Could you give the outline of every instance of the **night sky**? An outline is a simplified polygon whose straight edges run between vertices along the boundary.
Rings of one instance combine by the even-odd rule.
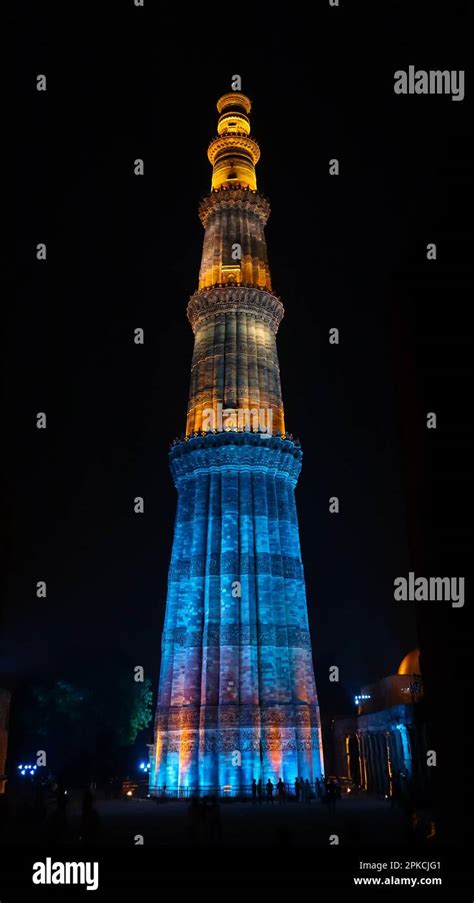
[[[107,681],[108,670],[142,664],[156,687],[176,499],[167,461],[168,443],[184,430],[193,342],[185,304],[197,285],[203,234],[197,213],[199,199],[210,190],[211,168],[205,153],[217,126],[216,102],[237,72],[252,103],[252,133],[262,148],[257,187],[271,200],[272,212],[266,232],[273,285],[286,307],[278,342],[287,426],[301,441],[305,456],[297,496],[317,685],[328,712],[343,704],[327,685],[328,665],[339,664],[344,692],[351,696],[367,682],[395,672],[404,654],[418,643],[414,607],[393,602],[393,578],[406,574],[419,549],[451,548],[443,563],[463,568],[448,540],[472,473],[472,428],[465,390],[469,365],[467,316],[472,297],[472,235],[467,235],[468,209],[472,211],[473,151],[472,78],[462,104],[445,97],[397,97],[393,92],[393,72],[409,65],[470,70],[473,17],[467,1],[436,6],[410,3],[348,3],[336,10],[319,0],[307,21],[303,5],[222,8],[199,7],[194,14],[146,0],[142,10],[123,0],[117,3],[17,4],[17,296],[10,306],[3,353],[6,501],[2,523],[8,558],[0,672],[4,686],[44,676]],[[437,450],[436,471],[465,473],[466,482],[451,481],[454,497],[433,485],[433,443]],[[441,411],[441,431],[428,438],[423,424],[425,410]],[[442,259],[433,265],[425,257],[428,241],[438,241]],[[47,241],[47,263],[35,261],[36,243]],[[145,516],[133,515],[133,497],[145,497]],[[328,159],[340,158],[341,176],[328,176]],[[36,599],[36,580],[48,581],[47,600]],[[48,75],[47,94],[35,91],[36,74]],[[340,347],[327,343],[331,326],[341,329]],[[133,159],[144,158],[145,177],[133,176]],[[48,430],[36,430],[36,412],[47,412]],[[341,514],[329,515],[328,498],[340,497]],[[133,344],[133,329],[145,329],[145,346]]]

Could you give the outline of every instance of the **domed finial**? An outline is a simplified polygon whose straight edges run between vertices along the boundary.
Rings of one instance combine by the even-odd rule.
[[[247,96],[238,91],[232,91],[220,97],[217,103],[217,109],[220,114],[217,127],[218,135],[211,143],[208,150],[208,157],[213,167],[212,190],[231,187],[256,190],[257,185],[256,181],[255,166],[260,156],[260,151],[258,145],[250,136],[250,122],[248,115],[251,109],[251,101]]]

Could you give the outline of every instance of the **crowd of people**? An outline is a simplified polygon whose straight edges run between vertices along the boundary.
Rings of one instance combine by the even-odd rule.
[[[298,802],[303,802],[309,805],[314,798],[319,802],[328,805],[329,811],[335,811],[336,801],[341,798],[341,783],[339,778],[330,778],[316,779],[313,787],[307,778],[296,777],[294,784],[293,793],[280,777],[275,785],[270,777],[264,785],[261,779],[252,781],[252,803],[259,803],[266,802],[273,805],[275,797],[280,804],[290,797],[294,798]]]

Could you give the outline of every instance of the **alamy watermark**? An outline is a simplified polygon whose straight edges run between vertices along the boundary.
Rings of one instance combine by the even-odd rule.
[[[452,101],[463,101],[465,94],[465,70],[417,70],[414,65],[410,65],[407,70],[397,70],[394,74],[394,93],[399,94],[411,94],[450,95]]]
[[[33,864],[33,869],[32,882],[36,885],[71,885],[86,885],[87,892],[97,890],[99,886],[99,864],[97,861],[93,862],[69,862],[53,861],[51,857],[47,857],[44,861],[38,861]]]
[[[224,408],[221,402],[213,408],[203,408],[201,431],[229,431],[234,430],[258,432],[265,436],[271,436],[273,428],[273,412],[271,408]]]
[[[453,608],[463,608],[465,601],[465,577],[416,577],[414,572],[409,572],[408,577],[397,577],[394,581],[394,601],[450,601]]]

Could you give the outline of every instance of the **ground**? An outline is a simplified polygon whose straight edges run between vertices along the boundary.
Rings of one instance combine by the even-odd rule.
[[[363,794],[338,800],[335,813],[329,813],[326,806],[313,800],[310,805],[293,801],[282,803],[223,802],[217,809],[197,812],[193,815],[188,802],[157,803],[152,800],[139,800],[123,798],[115,800],[97,799],[94,804],[98,817],[97,842],[100,847],[128,846],[138,844],[141,835],[146,846],[175,847],[218,844],[227,847],[317,846],[326,847],[330,844],[329,835],[337,835],[341,844],[353,846],[378,844],[391,846],[406,841],[407,818],[401,810],[391,808],[387,801]],[[48,835],[48,822],[38,825],[33,819],[17,817],[10,821],[7,829],[9,841],[15,843],[35,842]],[[81,832],[81,795],[72,791],[67,809],[67,819],[58,832],[58,840],[65,845],[73,844]]]

